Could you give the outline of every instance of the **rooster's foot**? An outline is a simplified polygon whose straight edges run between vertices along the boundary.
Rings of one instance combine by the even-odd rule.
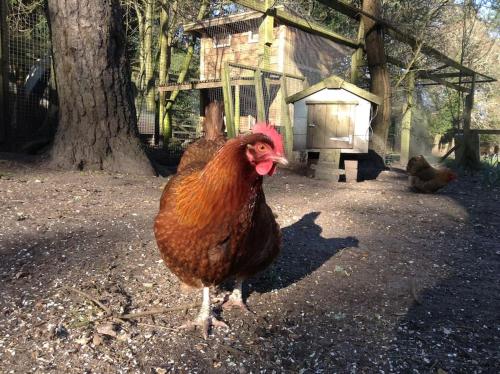
[[[230,310],[233,309],[238,308],[242,310],[243,312],[248,313],[253,313],[244,302],[240,297],[240,299],[228,297],[230,298],[222,304],[222,308]]]
[[[208,337],[210,326],[217,327],[229,328],[227,324],[223,322],[218,320],[213,316],[210,305],[210,294],[209,289],[206,285],[203,289],[203,299],[199,314],[194,321],[189,321],[178,328],[183,329],[193,329],[198,326],[201,329],[203,338],[206,340]]]
[[[224,322],[216,319],[213,315],[209,315],[203,316],[199,315],[194,321],[190,321],[180,326],[179,329],[184,329],[193,330],[197,327],[201,328],[201,332],[204,339],[207,340],[209,334],[210,326],[217,327],[221,327],[229,330],[229,326]]]
[[[225,309],[229,309],[238,308],[242,310],[243,312],[248,313],[252,313],[244,302],[242,296],[242,282],[241,280],[237,280],[235,287],[233,291],[229,297],[221,306]]]

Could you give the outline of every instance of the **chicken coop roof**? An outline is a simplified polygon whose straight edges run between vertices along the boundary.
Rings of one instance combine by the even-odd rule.
[[[263,16],[262,12],[252,11],[241,13],[227,16],[207,19],[201,21],[193,22],[188,23],[183,26],[185,32],[194,33],[200,33],[209,28],[219,26],[228,25],[240,22],[243,22],[255,19],[262,18]]]
[[[286,103],[293,103],[304,98],[309,96],[323,89],[343,89],[353,94],[378,105],[382,105],[382,98],[344,80],[337,76],[333,75],[318,83],[311,86],[286,98]]]

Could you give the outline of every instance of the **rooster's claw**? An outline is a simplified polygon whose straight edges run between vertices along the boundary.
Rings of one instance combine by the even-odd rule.
[[[210,326],[224,328],[229,330],[229,326],[224,322],[217,319],[213,316],[207,316],[206,318],[202,318],[198,317],[193,321],[189,321],[179,327],[179,329],[184,329],[193,330],[197,327],[201,328],[202,335],[205,340],[209,339],[208,338]]]

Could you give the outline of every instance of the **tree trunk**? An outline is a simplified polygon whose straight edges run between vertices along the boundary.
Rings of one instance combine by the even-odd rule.
[[[371,92],[383,98],[383,103],[379,107],[376,115],[372,123],[373,129],[373,135],[371,141],[371,148],[380,156],[384,159],[386,152],[386,144],[390,125],[391,109],[391,95],[390,78],[388,73],[385,53],[384,49],[383,30],[377,26],[376,22],[368,17],[362,15],[362,21],[364,25],[366,51],[371,80]],[[381,17],[381,7],[380,0],[363,0],[363,11],[378,17]]]
[[[49,17],[50,21],[53,53],[59,102],[59,123],[51,154],[50,164],[59,168],[85,170],[100,170],[147,175],[153,175],[153,170],[145,154],[138,137],[135,112],[131,87],[129,69],[125,55],[126,50],[125,35],[122,25],[122,16],[118,0],[48,0]]]

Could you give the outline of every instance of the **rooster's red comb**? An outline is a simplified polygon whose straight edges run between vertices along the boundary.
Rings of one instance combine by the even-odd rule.
[[[280,156],[284,154],[283,142],[281,134],[276,130],[275,126],[267,123],[258,123],[253,126],[252,131],[253,135],[259,133],[265,135],[271,139],[274,145],[274,149],[276,153]]]

